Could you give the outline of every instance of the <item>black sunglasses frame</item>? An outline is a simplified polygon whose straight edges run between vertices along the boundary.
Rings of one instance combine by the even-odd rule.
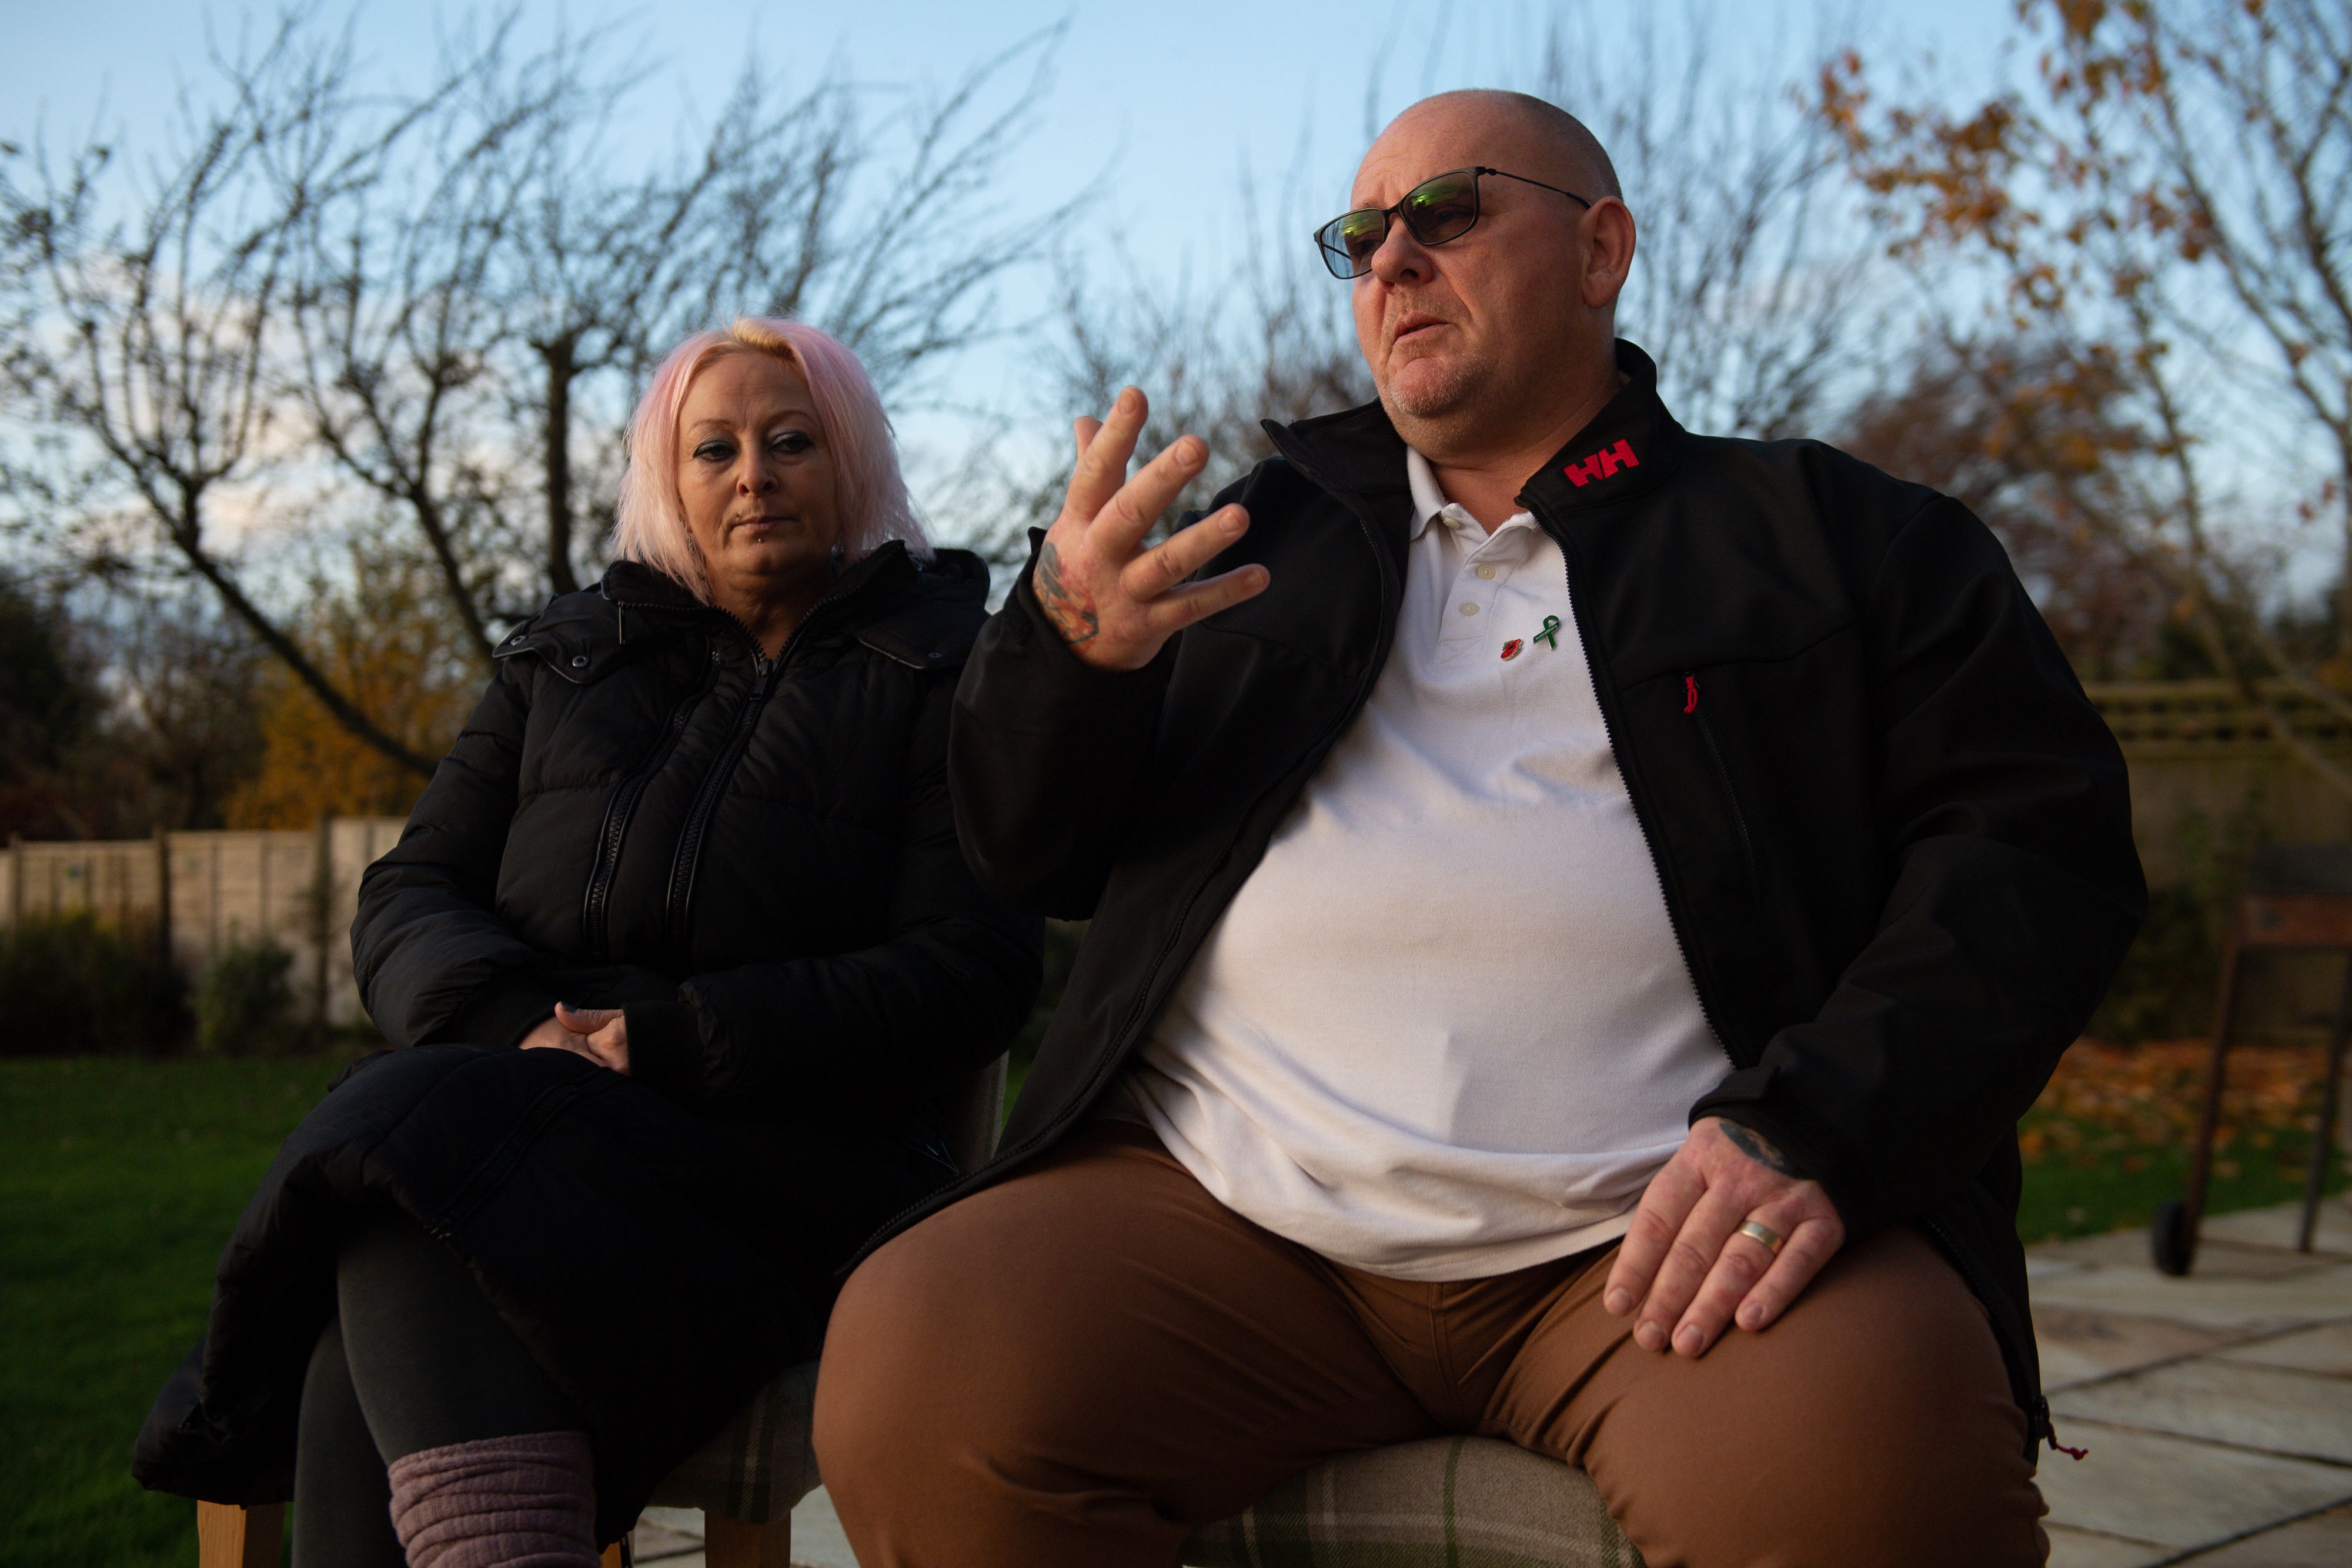
[[[1328,238],[1347,219],[1375,213],[1383,219],[1381,245],[1385,242],[1391,221],[1402,219],[1417,244],[1431,247],[1449,243],[1472,231],[1484,213],[1478,180],[1488,175],[1510,179],[1570,197],[1591,209],[1592,200],[1577,193],[1486,165],[1444,172],[1414,185],[1395,204],[1386,208],[1353,209],[1317,228],[1313,237],[1328,270],[1341,281],[1349,281],[1370,273],[1369,260],[1360,267],[1345,250]],[[1435,240],[1423,235],[1406,213],[1407,204],[1431,184],[1463,173],[1471,176],[1472,213],[1470,222],[1455,233]]]

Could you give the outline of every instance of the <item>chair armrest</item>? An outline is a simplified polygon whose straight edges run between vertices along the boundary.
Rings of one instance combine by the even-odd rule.
[[[197,1502],[197,1529],[200,1568],[278,1568],[285,1508],[282,1502],[245,1508],[235,1505],[201,1501]]]

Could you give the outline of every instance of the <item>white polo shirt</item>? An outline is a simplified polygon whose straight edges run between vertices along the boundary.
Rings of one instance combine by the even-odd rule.
[[[1560,548],[1523,512],[1488,534],[1444,496],[1423,457],[1407,458],[1415,509],[1396,643],[1364,710],[1335,747],[1201,950],[1126,1079],[1124,1103],[1216,1198],[1247,1218],[1336,1260],[1396,1278],[1440,1281],[1496,1275],[1598,1245],[1622,1234],[1644,1185],[1684,1139],[1688,1109],[1729,1067],[1703,1017],[1600,713],[1576,629]]]

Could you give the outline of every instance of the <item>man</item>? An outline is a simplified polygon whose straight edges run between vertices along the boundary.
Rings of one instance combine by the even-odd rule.
[[[1380,403],[1272,433],[1279,452],[1164,544],[1141,549],[1153,520],[1207,455],[1188,437],[1121,482],[1145,409],[1130,388],[1100,426],[1085,420],[1067,504],[963,676],[950,766],[968,858],[1000,894],[1093,925],[993,1165],[868,1257],[836,1309],[817,1402],[820,1462],[866,1564],[1171,1564],[1183,1535],[1327,1455],[1455,1430],[1503,1437],[1584,1468],[1649,1563],[2027,1564],[2045,1554],[2032,1456],[2044,1435],[2019,1241],[2014,1124],[2099,997],[2144,909],[2120,757],[1990,536],[1957,504],[1813,444],[1705,440],[1674,424],[1645,358],[1612,332],[1636,235],[1605,155],[1580,124],[1538,99],[1465,92],[1421,102],[1383,131],[1360,166],[1352,211],[1318,236],[1344,277]]]

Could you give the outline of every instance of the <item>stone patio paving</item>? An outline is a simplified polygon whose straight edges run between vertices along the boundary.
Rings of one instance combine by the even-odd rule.
[[[2145,1232],[2134,1231],[2035,1248],[2030,1258],[2044,1380],[2062,1441],[2089,1450],[2082,1462],[2045,1451],[2039,1479],[2050,1506],[2051,1568],[2144,1568],[2175,1563],[2204,1568],[2346,1568],[2352,1563],[2352,1210],[2340,1198],[2325,1205],[2314,1254],[2294,1252],[2296,1206],[2218,1216],[2207,1222],[2194,1274],[2169,1280],[2152,1270]],[[698,1514],[655,1510],[637,1536],[637,1561],[675,1568],[701,1568]],[[822,1490],[794,1511],[793,1561],[814,1568],[856,1568]]]
[[[2313,1254],[2294,1252],[2295,1205],[2216,1217],[2206,1223],[2194,1273],[2179,1281],[2154,1272],[2141,1231],[2036,1247],[2030,1258],[2044,1380],[2062,1441],[2090,1450],[2083,1463],[2045,1452],[2038,1477],[2049,1505],[2053,1568],[2128,1568],[2180,1563],[2204,1568],[2344,1568],[2352,1563],[2352,1211],[2340,1199],[2324,1205]]]

